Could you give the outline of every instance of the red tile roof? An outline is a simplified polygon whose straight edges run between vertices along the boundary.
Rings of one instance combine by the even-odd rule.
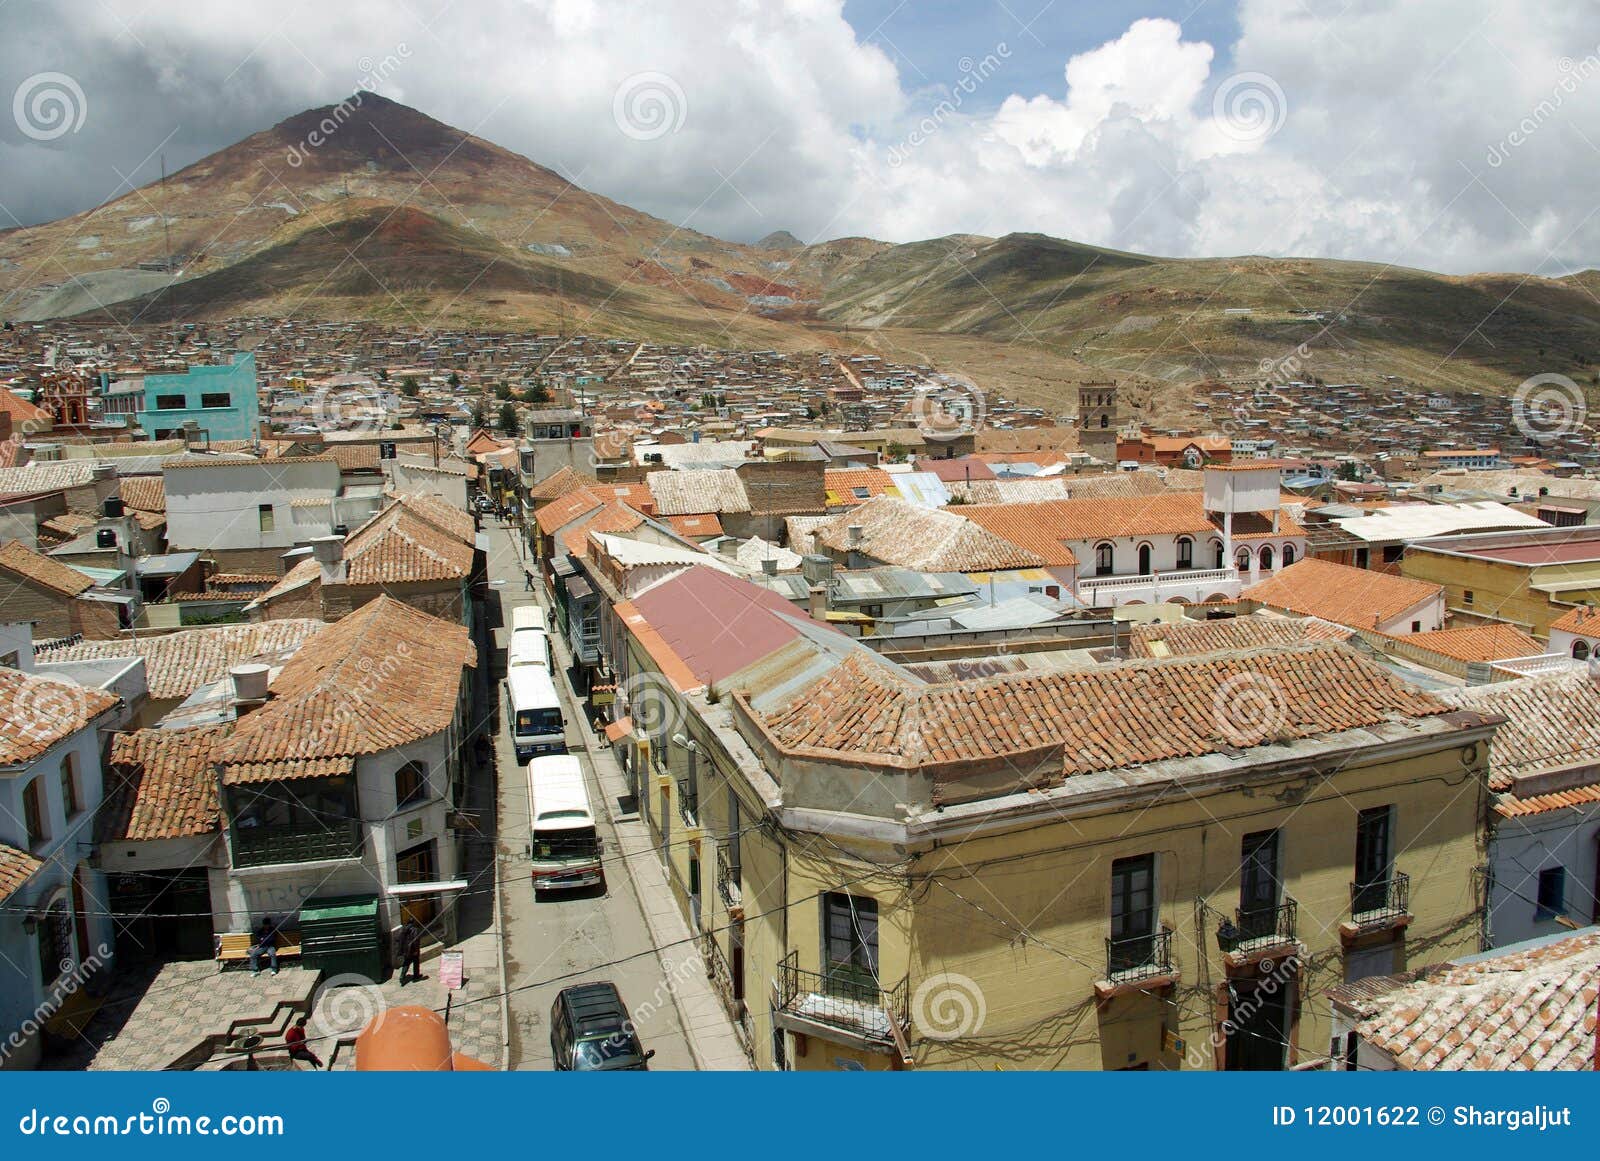
[[[1600,610],[1586,605],[1580,605],[1568,611],[1550,624],[1551,631],[1563,631],[1587,637],[1600,637]]]
[[[84,574],[29,548],[19,540],[11,540],[0,547],[0,571],[4,571],[64,598],[73,597],[92,587],[93,582]]]
[[[221,822],[214,754],[231,730],[231,725],[188,729],[147,729],[116,735],[111,752],[111,769],[114,782],[100,820],[100,841],[145,841],[195,836],[218,831]]]
[[[1494,809],[1504,817],[1517,817],[1600,801],[1600,776],[1592,773],[1600,760],[1600,685],[1582,668],[1565,673],[1442,691],[1438,697],[1463,708],[1506,717],[1490,745],[1490,789],[1495,794]]]
[[[224,782],[307,776],[347,767],[353,757],[388,750],[443,732],[455,717],[464,668],[476,666],[475,650],[467,627],[438,619],[382,595],[309,638],[273,681],[270,701],[242,717],[218,758],[224,765]]]
[[[936,572],[981,572],[1043,566],[1044,558],[949,510],[927,509],[884,495],[817,524],[813,534],[816,545],[840,552],[856,549],[873,559],[898,566]],[[849,529],[858,524],[864,531],[859,547],[851,539]]]
[[[1253,600],[1267,606],[1314,616],[1357,628],[1370,629],[1443,594],[1442,585],[1347,566],[1316,558],[1304,558],[1281,570],[1271,578],[1242,590],[1241,599]]]
[[[4,729],[0,731],[0,766],[18,766],[32,761],[58,742],[87,727],[102,714],[116,706],[121,699],[112,694],[64,680],[39,676],[0,666],[0,722],[4,722]]]
[[[28,853],[0,842],[0,900],[6,899],[18,890],[36,873],[44,866],[43,862]]]
[[[1317,644],[1283,650],[1211,655],[1199,660],[1146,661],[1079,671],[1008,674],[968,682],[918,686],[883,665],[853,655],[765,721],[780,744],[794,751],[845,754],[855,764],[946,765],[959,772],[959,763],[1033,753],[1068,776],[1236,748],[1341,731],[1398,719],[1447,713],[1451,706],[1414,688],[1341,645]],[[1234,725],[1225,714],[1241,685],[1265,691],[1273,711],[1261,725]]]
[[[134,656],[144,657],[150,697],[158,699],[184,698],[202,685],[225,678],[232,667],[259,657],[276,657],[296,648],[323,625],[318,621],[306,619],[279,619],[256,623],[215,626],[124,639],[88,641],[49,650],[40,657],[49,661],[81,661]]]
[[[1135,658],[1152,658],[1186,656],[1223,651],[1233,651],[1272,645],[1298,644],[1310,640],[1347,640],[1353,633],[1349,629],[1313,618],[1290,618],[1271,616],[1243,616],[1218,620],[1139,625],[1131,628],[1128,645],[1129,654]]]
[[[1527,634],[1508,624],[1490,623],[1407,635],[1400,638],[1409,644],[1457,661],[1495,661],[1542,654],[1545,650],[1542,644]]]

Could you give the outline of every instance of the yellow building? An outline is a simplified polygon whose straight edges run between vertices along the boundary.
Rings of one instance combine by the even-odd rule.
[[[1499,719],[1456,711],[1337,643],[930,683],[817,624],[767,590],[699,566],[616,605],[619,693],[628,715],[626,753],[641,805],[712,976],[760,1068],[1200,1069],[1314,1067],[1330,1053],[1329,988],[1478,950],[1486,746]]]
[[[1524,629],[1542,641],[1548,638],[1550,624],[1577,604],[1600,599],[1600,527],[1582,526],[1530,532],[1514,532],[1447,537],[1416,541],[1407,547],[1401,566],[1403,576],[1444,585],[1447,611],[1461,617],[1505,621]]]

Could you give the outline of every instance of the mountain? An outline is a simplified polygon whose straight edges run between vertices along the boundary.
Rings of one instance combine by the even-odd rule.
[[[1372,263],[1255,257],[1176,259],[1110,250],[1035,234],[957,235],[897,245],[854,236],[807,246],[782,229],[749,246],[681,228],[583,189],[549,168],[385,98],[365,93],[288,118],[168,177],[71,218],[0,232],[0,316],[29,319],[78,315],[147,322],[193,317],[255,314],[377,318],[414,324],[514,326],[721,345],[862,350],[953,369],[1056,410],[1070,409],[1074,379],[1115,374],[1159,421],[1194,420],[1187,384],[1218,377],[1317,376],[1330,381],[1396,379],[1421,386],[1509,391],[1530,375],[1554,371],[1592,385],[1600,349],[1600,272],[1553,279],[1506,275],[1454,277]]]

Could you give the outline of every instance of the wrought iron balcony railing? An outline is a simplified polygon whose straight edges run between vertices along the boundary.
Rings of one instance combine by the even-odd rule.
[[[718,892],[725,906],[731,908],[742,907],[741,868],[731,862],[728,844],[719,844],[716,849],[716,867]]]
[[[819,972],[798,968],[796,952],[792,952],[779,963],[779,998],[781,1011],[814,1023],[833,1027],[865,1038],[891,1042],[890,1020],[905,1021],[907,981],[892,987],[883,987],[870,971],[855,965],[834,964]]]
[[[1350,884],[1352,920],[1359,925],[1382,926],[1409,912],[1409,876],[1396,871],[1387,878],[1370,882],[1354,882]]]
[[[1219,947],[1226,953],[1291,942],[1296,939],[1297,912],[1298,904],[1291,898],[1285,897],[1277,905],[1259,905],[1238,909],[1232,919],[1224,917],[1218,925],[1217,936]]]
[[[1107,978],[1114,984],[1168,974],[1173,970],[1172,949],[1172,929],[1164,928],[1149,934],[1119,939],[1106,938]]]

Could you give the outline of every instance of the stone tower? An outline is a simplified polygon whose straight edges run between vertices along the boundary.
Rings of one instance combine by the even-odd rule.
[[[1115,381],[1079,382],[1077,424],[1081,450],[1109,463],[1115,463],[1118,425],[1117,408],[1117,387]]]

